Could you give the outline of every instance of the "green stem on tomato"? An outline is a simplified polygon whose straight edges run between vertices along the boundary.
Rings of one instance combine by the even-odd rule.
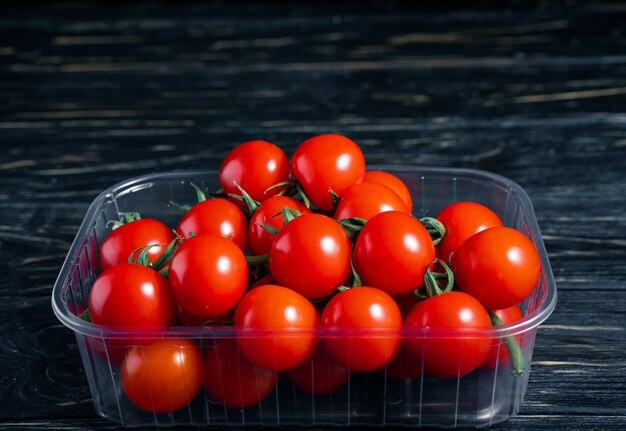
[[[287,207],[283,207],[281,211],[282,215],[283,215],[284,225],[286,224],[295,218],[301,216],[301,213],[295,209]]]
[[[185,204],[179,204],[173,201],[169,201],[169,205],[170,205],[183,212],[186,212],[190,210],[191,209],[191,205]]]
[[[252,256],[245,256],[246,262],[247,262],[249,266],[256,265],[260,265],[267,264],[269,261],[269,254],[262,254],[264,255]]]
[[[299,182],[296,182],[295,185],[298,193],[302,199],[303,202],[308,209],[310,209],[311,205],[310,199],[308,197],[304,191],[304,190]]]
[[[235,183],[236,186],[241,193],[241,196],[230,194],[230,196],[236,199],[241,200],[246,204],[248,209],[249,215],[252,215],[256,211],[260,204],[260,203],[254,200],[239,184]]]
[[[174,231],[175,237],[166,247],[163,251],[154,262],[151,263],[151,265],[155,270],[159,271],[169,264],[169,262],[178,248],[183,242],[183,238]]]
[[[136,212],[125,212],[120,214],[120,221],[123,223],[128,223],[141,219],[140,213]]]
[[[332,206],[333,210],[336,210],[339,204],[340,200],[341,199],[339,195],[331,189],[328,190],[331,198]]]
[[[426,291],[426,297],[430,297],[446,293],[451,291],[454,285],[454,276],[452,271],[446,263],[442,259],[435,258],[427,267],[424,274],[424,287]],[[444,270],[444,273],[439,272],[435,272],[430,269],[438,263]],[[446,285],[442,288],[438,280],[441,279],[446,279]],[[416,296],[419,296],[419,293],[415,293]]]
[[[424,225],[433,240],[433,244],[438,245],[445,235],[446,231],[445,227],[440,221],[435,218],[431,217],[424,217],[418,220]]]
[[[275,184],[267,188],[267,189],[263,192],[266,193],[274,189],[280,187],[287,186],[289,187],[286,187],[278,193],[278,195],[282,195],[288,190],[295,186],[295,182],[291,180],[287,180]]]
[[[363,227],[366,223],[365,219],[357,217],[353,217],[349,218],[341,219],[337,221],[342,227],[352,242],[354,242]]]
[[[362,286],[362,281],[358,273],[357,272],[353,263],[352,254],[350,257],[350,261],[351,269],[353,277],[352,287],[357,287]]]
[[[506,336],[503,340],[508,351],[511,362],[512,367],[514,375],[519,375],[523,374],[525,365],[524,363],[523,352],[515,336]],[[487,310],[491,320],[492,326],[502,326],[505,324],[495,313],[490,310]]]
[[[206,196],[205,192],[199,187],[195,184],[194,183],[190,183],[191,186],[195,189],[198,201],[199,202],[205,201],[207,199]]]

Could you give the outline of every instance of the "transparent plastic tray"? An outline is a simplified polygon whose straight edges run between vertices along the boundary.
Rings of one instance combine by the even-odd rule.
[[[479,170],[426,168],[405,166],[374,166],[394,173],[405,181],[411,191],[416,217],[434,216],[446,205],[456,201],[469,200],[481,203],[493,209],[506,225],[522,231],[534,242],[541,256],[542,268],[538,284],[531,295],[519,305],[525,317],[514,324],[491,329],[475,335],[492,337],[499,349],[506,349],[503,338],[514,334],[520,341],[526,366],[522,375],[515,376],[508,362],[489,368],[480,368],[463,377],[439,378],[422,373],[415,378],[398,380],[386,376],[384,370],[367,373],[352,373],[346,384],[330,394],[314,395],[301,391],[288,379],[279,373],[275,391],[258,405],[242,409],[225,407],[213,401],[203,389],[185,407],[170,413],[145,412],[135,407],[124,395],[120,386],[119,358],[123,356],[127,341],[139,332],[130,328],[113,328],[93,324],[76,317],[86,309],[90,288],[99,271],[99,246],[110,230],[106,222],[117,219],[120,212],[139,211],[143,217],[155,217],[174,227],[181,214],[179,210],[168,205],[169,201],[194,203],[196,196],[190,182],[217,190],[217,171],[178,172],[144,175],[118,184],[102,192],[90,206],[63,265],[53,290],[52,307],[60,321],[75,332],[96,413],[124,426],[148,426],[169,427],[186,425],[201,426],[346,426],[353,425],[386,426],[485,427],[506,420],[519,412],[527,386],[537,326],[550,316],[556,304],[556,286],[529,197],[520,186],[503,177]],[[234,327],[173,327],[151,332],[141,331],[141,338],[184,338],[194,341],[201,349],[219,338],[237,338],[238,330]],[[404,330],[401,337],[455,337],[456,333],[427,330]],[[316,335],[321,339],[330,335],[319,328]]]

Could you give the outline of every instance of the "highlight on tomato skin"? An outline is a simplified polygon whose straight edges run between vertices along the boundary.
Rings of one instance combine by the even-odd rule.
[[[328,190],[331,190],[341,197],[346,190],[362,181],[365,174],[365,158],[359,146],[352,140],[344,136],[336,134],[321,134],[307,139],[298,146],[291,158],[291,170],[294,177],[300,184],[315,207],[322,210],[333,210],[333,202]]]
[[[124,361],[121,366],[120,378],[122,390],[128,399],[137,407],[148,412],[162,413],[175,411],[185,406],[194,399],[202,384],[203,369],[201,356],[195,345],[189,341],[182,339],[162,339],[149,342],[145,342],[128,349]]]
[[[239,351],[236,339],[217,339],[214,344],[207,347],[204,353],[204,386],[211,399],[229,408],[243,408],[257,404],[264,400],[275,388],[277,379],[277,372],[254,365]]]
[[[150,262],[154,262],[165,249],[167,245],[174,239],[174,235],[171,229],[166,225],[160,221],[152,218],[143,218],[120,225],[110,232],[105,238],[100,247],[99,256],[100,266],[103,271],[117,264],[128,263],[129,256],[134,253],[138,254],[138,249],[148,245],[155,245],[147,250],[147,254],[149,258]]]
[[[409,213],[412,213],[413,205],[411,194],[409,189],[405,183],[397,176],[386,171],[380,170],[366,170],[363,180],[363,182],[382,184],[394,191],[402,200]]]
[[[439,212],[435,218],[443,224],[446,230],[445,234],[441,241],[436,246],[437,257],[447,263],[449,263],[451,257],[465,241],[475,234],[492,227],[502,226],[503,224],[500,218],[492,210],[485,206],[476,202],[464,201],[449,204]]]
[[[270,187],[288,180],[290,170],[289,159],[281,148],[267,141],[261,140],[251,140],[238,145],[229,152],[221,162],[219,170],[219,182],[224,192],[228,195],[242,196],[241,192],[237,186],[241,186],[255,201],[262,202],[282,191],[286,186],[272,188]],[[234,200],[239,205],[243,206],[242,201]]]
[[[487,229],[472,236],[462,244],[452,258],[452,266],[456,284],[459,290],[467,293],[479,300],[486,309],[495,310],[507,308],[520,303],[531,294],[538,282],[541,268],[541,262],[539,254],[535,246],[527,236],[513,228],[501,226]]]

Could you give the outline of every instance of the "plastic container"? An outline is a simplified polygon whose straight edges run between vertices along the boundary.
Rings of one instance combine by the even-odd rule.
[[[414,203],[414,214],[418,217],[434,215],[447,204],[463,200],[477,201],[493,209],[507,225],[526,233],[538,248],[543,263],[539,283],[533,292],[520,306],[525,317],[517,323],[469,335],[492,338],[497,348],[505,349],[504,336],[516,336],[520,341],[526,366],[522,375],[514,376],[508,361],[492,367],[480,368],[463,377],[440,378],[427,375],[419,367],[414,378],[393,379],[382,370],[366,373],[352,373],[345,384],[331,393],[315,395],[302,391],[281,372],[275,388],[260,404],[244,408],[227,408],[214,401],[203,388],[183,408],[167,413],[144,411],[133,405],[121,390],[119,365],[127,346],[143,343],[129,340],[138,333],[131,328],[112,328],[92,324],[76,317],[86,308],[90,288],[99,271],[99,246],[109,231],[107,221],[117,219],[119,212],[138,211],[145,217],[156,217],[174,227],[181,214],[167,203],[171,200],[181,203],[194,203],[196,198],[190,182],[213,189],[218,189],[217,172],[195,172],[152,174],[128,180],[106,190],[98,196],[89,208],[54,287],[52,301],[53,310],[61,322],[74,330],[97,414],[125,426],[152,426],[167,427],[187,425],[200,426],[342,426],[355,425],[386,426],[484,427],[506,420],[519,412],[526,390],[537,326],[550,316],[556,304],[556,286],[529,198],[522,188],[506,178],[483,171],[463,169],[441,169],[399,166],[377,166],[400,176],[410,188]],[[141,333],[141,338],[183,338],[194,341],[202,351],[220,338],[235,338],[239,335],[234,327],[172,327],[165,330]],[[405,330],[401,337],[460,337],[459,333]],[[330,336],[318,329],[318,338]]]

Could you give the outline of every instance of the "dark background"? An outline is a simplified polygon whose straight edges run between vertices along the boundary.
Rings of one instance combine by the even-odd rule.
[[[538,333],[528,391],[520,414],[495,429],[626,429],[626,350],[624,318],[626,295],[626,4],[602,2],[484,2],[421,6],[407,2],[360,3],[239,2],[165,3],[133,1],[113,3],[88,2],[2,3],[0,10],[0,363],[0,429],[108,429],[116,426],[95,416],[73,333],[57,322],[50,308],[51,287],[90,201],[104,188],[130,177],[150,172],[217,167],[221,158],[237,143],[256,137],[282,145],[289,155],[304,138],[323,132],[343,133],[358,141],[369,162],[483,168],[511,178],[525,188],[532,199],[558,284],[559,300],[556,311]]]

